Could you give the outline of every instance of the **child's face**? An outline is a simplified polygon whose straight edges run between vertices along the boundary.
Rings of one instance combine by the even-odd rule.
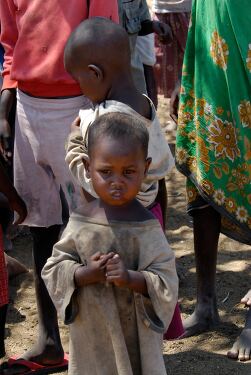
[[[116,206],[125,206],[133,200],[140,189],[142,181],[148,169],[150,163],[150,159],[145,159],[143,151],[140,147],[133,145],[128,142],[121,142],[105,136],[102,140],[98,140],[92,149],[89,163],[85,161],[85,166],[93,185],[95,191],[102,201],[109,205]]]

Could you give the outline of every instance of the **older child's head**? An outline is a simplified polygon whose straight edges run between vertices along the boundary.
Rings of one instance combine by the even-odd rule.
[[[89,160],[84,162],[88,177],[91,178],[94,189],[101,200],[110,205],[117,206],[124,206],[131,202],[136,196],[141,186],[142,181],[146,174],[152,159],[147,158],[149,135],[144,121],[134,116],[121,113],[109,113],[101,116],[90,126],[88,137],[88,150]]]
[[[83,21],[75,30],[71,35],[65,47],[64,58],[65,67],[67,71],[79,84],[83,93],[93,102],[98,103],[106,99],[113,82],[124,73],[130,76],[130,50],[128,36],[125,30],[119,25],[105,18],[97,17]]]

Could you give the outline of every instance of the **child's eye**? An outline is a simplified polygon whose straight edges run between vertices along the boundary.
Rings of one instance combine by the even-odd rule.
[[[99,172],[105,175],[107,175],[111,173],[111,171],[107,169],[102,169],[104,170],[100,170]]]
[[[130,169],[126,169],[128,170],[125,170],[124,174],[129,175],[133,174],[134,172],[135,174],[135,170]]]

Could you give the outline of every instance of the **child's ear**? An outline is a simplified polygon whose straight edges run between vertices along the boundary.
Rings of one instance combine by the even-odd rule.
[[[103,72],[101,68],[96,65],[92,64],[90,64],[89,63],[88,68],[90,72],[90,73],[94,75],[96,79],[102,80],[103,78]]]
[[[144,175],[146,176],[147,173],[149,168],[152,161],[152,158],[150,157],[148,157],[145,162],[145,168]]]
[[[89,157],[85,159],[84,157],[82,160],[82,161],[84,165],[86,172],[87,179],[88,178],[90,178],[90,164]]]

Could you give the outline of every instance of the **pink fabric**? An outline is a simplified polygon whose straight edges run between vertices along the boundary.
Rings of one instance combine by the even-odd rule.
[[[159,203],[155,203],[153,207],[150,210],[151,212],[159,221],[163,230],[164,230],[164,224],[162,212],[161,207]]]
[[[184,333],[184,329],[183,327],[179,306],[177,302],[172,320],[166,332],[163,337],[166,340],[170,340],[178,338]],[[158,219],[164,231],[164,224],[162,212],[161,207],[159,203],[156,203],[150,210],[154,216]]]
[[[173,317],[171,322],[166,332],[163,337],[166,340],[171,340],[179,338],[184,332],[184,328],[182,322],[180,311],[178,303],[177,302],[175,309]]]
[[[3,240],[2,229],[0,225],[0,307],[5,305],[8,304],[8,279],[7,270],[5,262],[3,244]]]
[[[80,23],[88,17],[87,0],[77,0],[73,1],[65,0],[58,1],[48,0],[5,0],[0,2],[1,26],[1,42],[5,50],[5,56],[3,76],[3,85],[2,89],[19,87],[23,91],[35,96],[46,97],[68,96],[80,94],[80,89],[77,84],[64,69],[63,56],[65,44],[70,34],[77,26]],[[90,3],[89,17],[100,16],[107,17],[118,23],[118,9],[117,0],[102,1],[98,0],[92,0]]]

